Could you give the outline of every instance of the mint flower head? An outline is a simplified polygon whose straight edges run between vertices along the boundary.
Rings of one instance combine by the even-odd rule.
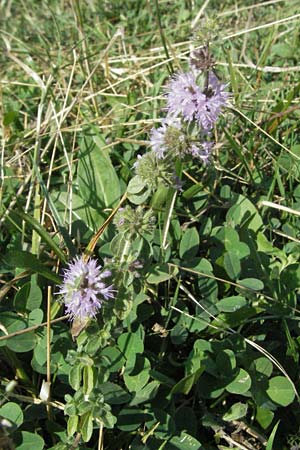
[[[114,290],[112,285],[108,285],[102,280],[112,275],[111,272],[107,270],[102,271],[100,266],[95,259],[91,259],[87,262],[83,261],[83,257],[76,257],[68,264],[68,268],[64,270],[63,277],[63,282],[58,293],[62,295],[65,306],[66,313],[70,315],[71,320],[78,318],[82,319],[95,317],[98,311],[101,307],[104,300],[114,298]]]
[[[229,95],[226,89],[226,85],[220,83],[217,77],[212,71],[208,72],[207,79],[207,86],[199,87],[196,72],[191,71],[186,73],[179,73],[172,79],[167,87],[167,108],[169,117],[182,117],[184,121],[190,122],[195,121],[203,132],[207,132],[212,129],[220,114],[222,109],[227,103]]]

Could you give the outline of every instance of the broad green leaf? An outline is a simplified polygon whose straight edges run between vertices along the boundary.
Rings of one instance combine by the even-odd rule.
[[[118,414],[116,427],[123,431],[132,431],[137,429],[143,423],[148,422],[153,420],[153,414],[143,411],[145,410],[134,407],[128,408],[124,407]]]
[[[235,252],[229,251],[225,253],[224,258],[224,267],[230,279],[235,280],[238,278],[241,272],[241,266],[240,261],[238,257]]]
[[[222,350],[217,353],[216,362],[218,369],[219,373],[223,376],[229,378],[231,378],[233,374],[236,367],[236,360],[235,355],[233,351],[229,349],[225,349],[223,350]]]
[[[102,350],[101,354],[100,354],[104,361],[105,365],[111,373],[112,372],[116,372],[121,369],[125,362],[125,359],[123,355],[117,347],[106,347],[106,348]]]
[[[40,309],[35,309],[29,313],[28,318],[28,327],[41,324],[43,320],[43,316],[44,314],[42,310]]]
[[[264,284],[261,280],[254,278],[244,278],[246,279],[238,280],[238,284],[246,288],[251,290],[258,291],[262,290],[264,288]]]
[[[151,206],[154,210],[158,210],[162,208],[168,200],[171,188],[168,187],[163,185],[159,185],[153,196],[151,200]],[[180,224],[179,227],[180,229]]]
[[[141,389],[135,394],[134,398],[130,401],[130,406],[134,406],[142,403],[151,401],[155,396],[157,392],[160,385],[161,384],[157,381],[150,381],[152,382],[148,383]]]
[[[73,436],[77,430],[78,424],[78,419],[79,419],[77,415],[73,415],[68,418],[67,429],[68,436]]]
[[[158,284],[164,281],[168,280],[172,278],[178,273],[178,269],[175,267],[171,267],[167,265],[169,264],[159,264],[161,265],[154,266],[149,270],[149,274],[147,278],[147,281],[151,284]]]
[[[240,260],[250,255],[250,249],[248,245],[246,243],[242,242],[238,242],[232,249],[231,247],[231,251],[233,251]]]
[[[44,445],[44,440],[37,434],[26,431],[23,431],[19,433],[18,432],[14,439],[16,447],[16,450],[42,450],[45,448]]]
[[[9,420],[10,421],[12,425],[17,427],[21,425],[23,422],[24,417],[23,416],[23,412],[19,405],[15,403],[11,402],[6,402],[0,409],[0,417],[2,417]]]
[[[5,254],[3,258],[4,262],[10,266],[24,269],[28,269],[35,273],[37,273],[45,278],[50,280],[57,284],[61,283],[60,277],[43,265],[43,263],[39,260],[32,254],[28,252],[15,250],[12,250]]]
[[[149,371],[151,370],[151,365],[148,359],[140,355],[132,354],[129,358],[125,367],[124,380],[126,386],[129,392],[134,392],[138,393],[145,385],[149,379],[150,375]]]
[[[280,278],[281,282],[291,290],[295,289],[300,288],[300,268],[298,263],[296,264],[291,264],[284,268],[284,269],[280,274]]]
[[[7,334],[11,334],[17,331],[24,330],[22,329],[26,328],[27,322],[24,318],[20,317],[18,314],[11,311],[10,311],[1,312],[0,322],[1,324],[1,329],[0,331],[1,335]],[[6,340],[2,340],[4,341],[0,341],[0,347],[5,346],[7,342]],[[6,332],[5,334],[4,332],[4,328]]]
[[[140,337],[135,333],[131,333],[127,332],[120,335],[118,339],[118,344],[119,348],[124,355],[128,359],[131,355],[142,354],[144,350],[144,344]]]
[[[149,187],[147,188],[146,188],[142,191],[136,194],[128,194],[127,198],[128,198],[129,201],[135,205],[140,205],[146,202],[151,193],[151,188]]]
[[[221,396],[225,389],[223,380],[220,380],[214,376],[211,375],[206,372],[204,372],[201,378],[201,382],[199,382],[197,386],[197,390],[201,396],[202,397],[208,399],[213,399],[217,398]]]
[[[238,225],[243,228],[257,232],[262,228],[263,224],[262,219],[256,208],[251,201],[241,194],[237,194],[234,199],[232,207],[228,211],[226,217],[226,222],[235,224],[234,226]]]
[[[227,226],[216,227],[214,228],[212,233],[213,237],[219,241],[224,246],[227,251],[230,251],[234,250],[239,243],[239,235],[235,229],[231,226],[225,225]]]
[[[146,187],[145,182],[137,175],[130,179],[127,189],[128,194],[138,194],[142,192],[145,188]]]
[[[189,393],[193,386],[198,380],[201,375],[204,371],[206,367],[200,367],[196,372],[185,377],[178,382],[171,390],[170,394],[172,395],[176,393],[181,393],[185,394],[185,395]]]
[[[183,235],[180,243],[179,252],[180,258],[185,259],[191,258],[197,254],[199,249],[199,235],[196,228],[192,227],[193,228],[189,228],[183,232]]]
[[[240,296],[232,296],[223,299],[216,303],[216,305],[219,311],[224,312],[234,312],[246,305],[247,303],[244,297]]]
[[[257,405],[256,412],[256,420],[263,429],[265,429],[269,427],[272,421],[275,413],[270,410],[269,409],[258,406]]]
[[[32,217],[28,214],[18,210],[13,212],[18,215],[21,219],[28,223],[39,235],[43,241],[47,243],[48,245],[58,257],[62,262],[66,262],[66,257],[65,255],[55,242],[52,236],[51,237],[48,233],[34,217]]]
[[[245,370],[241,368],[238,373],[238,374],[234,380],[226,386],[226,390],[231,393],[236,394],[243,394],[247,392],[250,388],[251,386],[251,379],[249,375]]]
[[[16,294],[14,298],[14,306],[18,312],[32,311],[40,306],[42,301],[42,292],[35,280],[36,276],[32,274],[31,282],[25,283],[19,290]]]
[[[95,209],[84,201],[79,195],[72,193],[72,199],[70,200],[67,192],[62,191],[53,193],[54,202],[63,221],[69,224],[70,211],[71,211],[72,233],[73,236],[79,233],[85,236],[87,230],[89,230],[90,234],[95,233],[103,223],[107,215],[101,210]]]
[[[94,384],[94,372],[92,367],[90,366],[84,366],[83,371],[83,390],[84,394],[88,394],[93,390]]]
[[[99,418],[103,423],[104,428],[113,429],[117,421],[117,419],[111,412],[106,410],[105,412],[106,413],[99,417]]]
[[[223,420],[230,422],[234,420],[237,420],[243,417],[247,414],[248,405],[240,402],[232,405],[228,411],[223,415]]]
[[[75,391],[79,389],[81,383],[82,375],[82,366],[79,364],[75,364],[71,369],[69,375],[69,382],[71,386]]]
[[[104,382],[106,383],[102,383],[99,387],[101,391],[101,392],[104,396],[105,402],[112,405],[119,404],[127,403],[131,398],[131,395],[127,392],[120,386],[114,383],[110,382]]]
[[[295,397],[295,393],[292,385],[290,381],[286,377],[282,376],[276,376],[269,380],[269,386],[267,390],[267,393],[271,400],[278,404],[282,406],[287,406],[293,402]]]
[[[254,362],[257,373],[258,372],[268,377],[272,374],[273,369],[273,365],[271,361],[268,358],[264,357],[258,357]]]
[[[40,308],[42,301],[42,291],[40,287],[38,286],[37,281],[37,276],[35,275],[31,275],[31,280],[29,296],[27,300],[26,307],[29,311],[32,311],[38,308]]]
[[[86,412],[88,413],[83,414],[80,419],[79,428],[84,442],[88,442],[91,438],[93,431],[93,418],[91,413],[90,412]]]
[[[205,450],[205,449],[197,439],[183,431],[182,431],[180,435],[181,436],[175,436],[170,439],[164,447],[164,450]]]
[[[37,341],[36,335],[31,331],[32,332],[28,332],[21,335],[12,337],[7,340],[7,347],[11,350],[17,353],[20,353],[27,352],[35,348]]]
[[[180,345],[184,343],[187,339],[189,334],[187,329],[183,324],[177,323],[172,329],[170,334],[171,340],[174,345]]]
[[[118,177],[111,162],[108,150],[101,148],[105,146],[104,138],[100,145],[97,145],[92,137],[88,136],[83,138],[80,144],[80,149],[77,176],[77,180],[82,198],[90,205],[97,210],[102,210],[108,207],[113,207],[117,205],[120,197],[120,186]]]

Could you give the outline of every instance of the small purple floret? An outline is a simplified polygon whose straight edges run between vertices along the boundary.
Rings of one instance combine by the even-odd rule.
[[[190,151],[193,157],[196,157],[202,160],[203,163],[206,164],[208,163],[211,156],[211,152],[213,147],[213,142],[204,141],[197,145],[196,144],[192,144]]]
[[[208,131],[212,129],[219,116],[221,112],[222,107],[226,105],[228,100],[229,94],[226,90],[226,85],[220,83],[214,73],[210,71],[208,81],[208,88],[206,91],[205,99],[198,102],[198,108],[195,117],[200,127],[202,127],[203,131]]]
[[[167,128],[165,124],[162,125],[162,126],[157,129],[153,128],[152,129],[150,133],[150,144],[153,150],[156,154],[157,158],[161,159],[164,158],[164,155],[167,149],[166,150],[165,139],[165,135]]]
[[[168,114],[175,117],[182,115],[183,119],[189,122],[194,119],[198,108],[198,102],[201,100],[205,100],[205,96],[201,92],[196,83],[196,78],[193,72],[189,72],[185,73],[179,73],[172,79],[167,87],[168,94],[167,97],[167,102]]]
[[[95,259],[91,259],[87,262],[84,262],[83,257],[76,257],[69,263],[68,268],[64,270],[63,278],[63,282],[58,293],[63,295],[66,311],[66,313],[70,315],[70,319],[73,320],[78,317],[82,319],[95,317],[102,304],[103,300],[107,300],[114,297],[115,292],[112,285],[108,286],[102,280],[107,277],[111,276],[111,271],[107,270],[101,272],[101,267]]]

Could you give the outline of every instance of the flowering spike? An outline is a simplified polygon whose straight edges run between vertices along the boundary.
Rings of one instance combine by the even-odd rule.
[[[63,282],[58,293],[63,295],[66,311],[66,313],[70,315],[70,319],[73,320],[76,318],[84,319],[94,317],[102,305],[103,300],[107,300],[114,297],[114,290],[112,285],[108,286],[101,280],[111,275],[110,271],[106,270],[101,273],[101,267],[95,259],[91,259],[87,262],[83,261],[83,257],[77,257],[69,263],[68,268],[64,270],[63,278]]]

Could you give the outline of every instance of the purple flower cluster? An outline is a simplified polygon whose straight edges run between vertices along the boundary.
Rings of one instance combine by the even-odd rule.
[[[150,143],[152,148],[158,159],[162,159],[171,154],[176,157],[189,154],[200,159],[206,164],[209,159],[213,145],[211,141],[202,140],[203,136],[209,136],[223,108],[227,103],[229,94],[226,90],[226,85],[220,83],[215,74],[210,70],[206,75],[206,79],[202,75],[202,89],[199,85],[196,72],[192,69],[190,72],[177,74],[172,78],[167,87],[167,117],[162,121],[162,126],[156,129],[152,129],[150,135]],[[192,139],[187,130],[190,124],[194,125],[192,133]],[[183,126],[186,122],[185,131]]]
[[[207,132],[212,129],[220,114],[222,107],[226,105],[229,94],[225,91],[226,86],[220,83],[213,72],[209,72],[207,86],[201,90],[197,83],[196,75],[193,71],[186,73],[179,73],[172,79],[167,88],[168,93],[167,95],[168,115],[174,117],[182,116],[183,120],[190,122],[196,121],[202,131]]]
[[[69,263],[68,268],[64,270],[63,277],[63,282],[58,293],[64,296],[63,300],[65,304],[66,313],[70,315],[70,319],[72,320],[78,317],[82,319],[94,317],[102,305],[103,300],[114,298],[114,290],[112,285],[108,286],[102,280],[112,275],[109,270],[101,271],[101,267],[95,259],[91,259],[87,262],[83,261],[83,257],[76,257]]]

